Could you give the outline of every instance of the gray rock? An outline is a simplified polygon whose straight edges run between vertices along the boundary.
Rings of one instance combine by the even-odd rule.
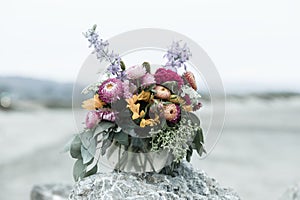
[[[140,200],[151,199],[155,200],[166,199],[188,199],[211,200],[240,200],[240,197],[231,189],[221,187],[215,180],[209,177],[202,171],[197,171],[192,168],[190,164],[184,162],[176,171],[177,175],[173,177],[166,175],[152,173],[138,174],[118,172],[106,173],[99,173],[84,179],[76,183],[73,188],[70,195],[70,200],[79,200],[122,199],[136,199]]]
[[[58,184],[45,184],[47,185],[42,185],[34,186],[31,192],[31,200],[67,200],[72,189],[72,186],[68,185]]]
[[[292,186],[287,189],[285,193],[284,193],[280,199],[281,200],[300,200],[300,181],[299,183]]]

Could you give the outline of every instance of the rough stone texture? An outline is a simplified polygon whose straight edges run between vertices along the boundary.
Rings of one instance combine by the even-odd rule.
[[[281,200],[300,200],[300,181],[299,183],[292,186],[288,188],[286,192],[284,193],[280,199]]]
[[[49,184],[45,185],[42,185],[34,186],[31,192],[31,200],[67,200],[72,189],[72,186],[68,185],[56,184]]]
[[[119,173],[115,172],[111,173],[100,173],[86,178],[80,181],[75,184],[70,195],[70,200],[78,200],[123,199],[136,199],[140,200],[151,199],[155,200],[166,199],[188,199],[211,200],[239,200],[240,198],[233,190],[221,187],[214,179],[210,178],[202,171],[193,170],[190,164],[186,163],[183,163],[176,172],[177,174],[175,177],[153,173],[139,174],[125,173],[121,172]]]

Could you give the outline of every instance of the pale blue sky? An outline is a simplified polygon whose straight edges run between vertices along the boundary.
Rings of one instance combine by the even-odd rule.
[[[78,70],[90,51],[87,47],[87,43],[81,33],[93,24],[97,23],[104,38],[108,38],[123,32],[139,28],[149,27],[170,29],[186,35],[197,42],[203,47],[214,62],[220,73],[227,90],[248,90],[253,88],[261,90],[295,90],[300,91],[300,55],[300,2],[296,0],[254,0],[248,1],[238,0],[182,1],[170,0],[160,1],[156,0],[148,1],[133,0],[127,1],[81,1],[47,0],[43,1],[25,0],[14,0],[6,1],[2,0],[0,8],[0,75],[15,75],[49,79],[66,82],[75,80]]]

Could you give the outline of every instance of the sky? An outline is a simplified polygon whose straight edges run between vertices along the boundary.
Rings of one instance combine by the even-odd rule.
[[[249,1],[239,0],[192,0],[179,1],[175,0],[160,0],[143,1],[137,0],[119,1],[111,0],[107,1],[45,0],[41,1],[29,0],[23,1],[19,0],[1,1],[0,12],[0,76],[21,76],[53,80],[61,82],[74,82],[82,64],[91,51],[88,47],[87,41],[83,38],[82,33],[94,24],[98,24],[99,30],[103,38],[108,39],[123,32],[141,28],[158,28],[169,29],[183,34],[195,41],[206,51],[216,65],[224,84],[226,90],[231,91],[237,90],[241,91],[245,90],[249,91],[253,90],[300,91],[300,55],[300,2],[296,0],[253,0]]]

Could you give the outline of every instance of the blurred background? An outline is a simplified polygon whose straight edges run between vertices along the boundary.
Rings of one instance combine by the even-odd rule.
[[[73,183],[72,176],[73,160],[66,154],[60,153],[65,143],[77,132],[71,107],[72,87],[82,63],[91,51],[81,33],[97,23],[103,38],[109,38],[120,33],[134,29],[150,27],[169,29],[186,35],[203,47],[215,64],[222,78],[227,95],[225,126],[221,137],[213,152],[205,159],[201,160],[195,156],[192,161],[194,166],[207,172],[209,176],[216,178],[222,185],[234,188],[243,199],[278,199],[288,187],[300,181],[300,125],[299,121],[300,117],[300,60],[299,56],[300,48],[300,2],[296,0],[256,0],[248,1],[234,0],[224,1],[220,0],[206,1],[192,0],[180,1],[161,1],[155,0],[146,2],[136,1],[87,1],[83,2],[66,0],[26,1],[1,1],[0,13],[0,199],[28,199],[32,185],[46,183]],[[204,124],[208,115],[204,102],[202,114]]]

